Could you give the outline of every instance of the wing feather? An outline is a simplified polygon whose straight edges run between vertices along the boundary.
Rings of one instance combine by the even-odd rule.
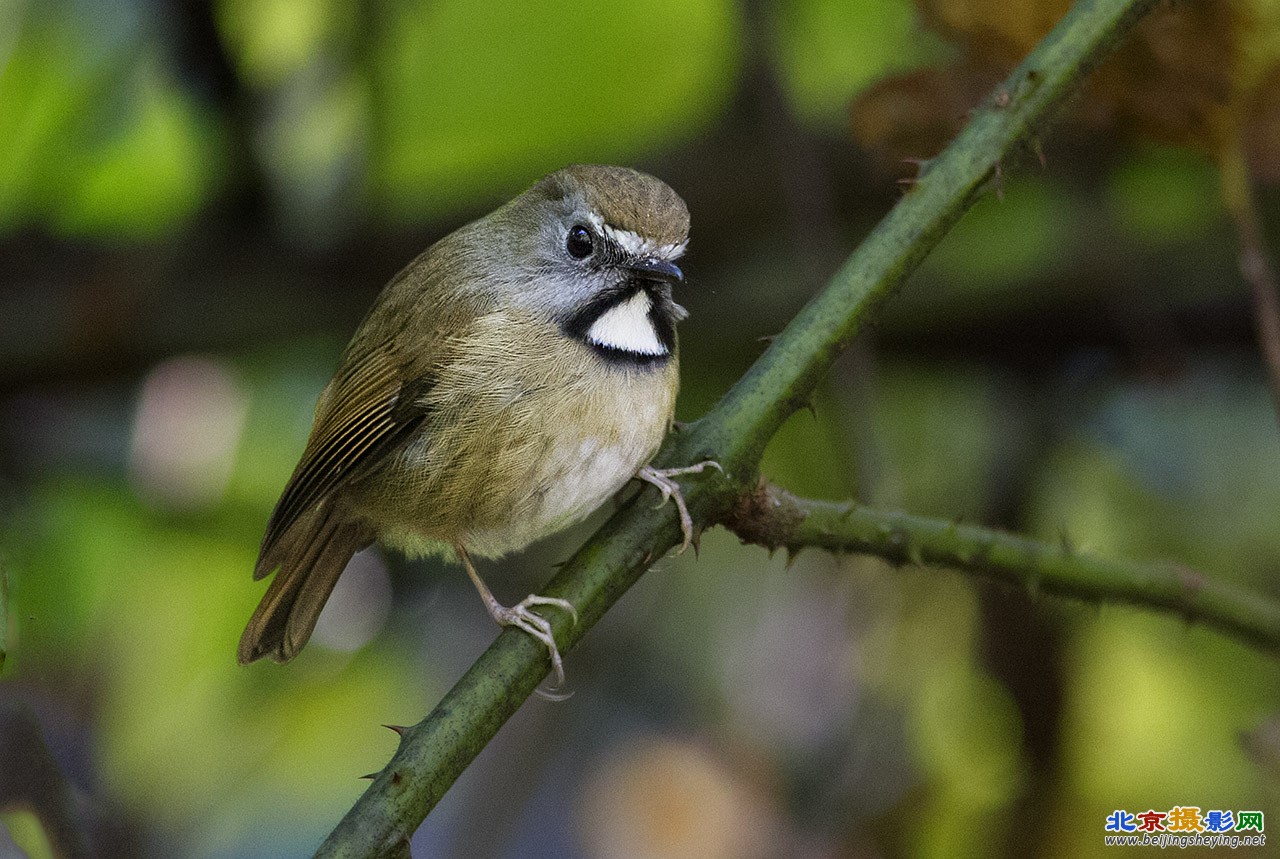
[[[431,382],[427,379],[404,379],[404,365],[387,342],[344,365],[322,397],[309,442],[269,521],[255,571],[255,579],[264,577],[279,564],[272,550],[299,518],[327,499],[344,484],[360,477],[402,444],[422,426],[428,412],[418,399]]]

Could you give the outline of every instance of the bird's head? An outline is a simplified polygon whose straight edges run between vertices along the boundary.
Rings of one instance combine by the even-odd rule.
[[[676,260],[683,254],[688,240],[689,216],[685,202],[664,182],[635,170],[612,166],[574,165],[548,175],[513,202],[507,214],[513,227],[514,257],[526,261],[515,300],[548,313],[567,335],[585,343],[605,359],[642,364],[662,363],[675,351],[675,324],[687,314],[672,298],[672,287],[684,279]]]

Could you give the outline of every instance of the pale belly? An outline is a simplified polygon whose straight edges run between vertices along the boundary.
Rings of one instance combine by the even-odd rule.
[[[655,448],[651,439],[634,437],[618,442],[602,443],[601,439],[573,435],[559,440],[552,446],[550,455],[540,463],[533,484],[535,488],[528,502],[512,504],[514,514],[519,506],[523,512],[496,526],[469,530],[463,542],[477,555],[497,556],[519,548],[545,535],[554,533],[579,521],[598,508],[620,490],[651,457]]]

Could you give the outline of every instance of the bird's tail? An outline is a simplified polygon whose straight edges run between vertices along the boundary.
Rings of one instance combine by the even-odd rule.
[[[239,663],[246,664],[265,656],[282,663],[294,658],[309,639],[323,607],[350,558],[373,541],[367,525],[341,520],[327,504],[322,504],[297,520],[273,545],[264,546],[255,570],[255,579],[262,578],[278,567],[274,578],[241,637],[238,652]]]

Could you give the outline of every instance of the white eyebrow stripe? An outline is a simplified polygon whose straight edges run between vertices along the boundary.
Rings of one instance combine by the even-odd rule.
[[[678,258],[684,254],[688,245],[688,239],[679,243],[668,244],[662,246],[658,249],[660,254],[669,260]]]
[[[614,241],[625,251],[634,256],[654,256],[669,260],[675,259],[682,255],[687,245],[687,241],[675,244],[656,245],[632,231],[619,228],[606,224],[602,224],[602,232]]]
[[[604,232],[625,251],[634,256],[643,256],[651,253],[649,242],[632,231],[618,228],[605,224],[603,228]]]

